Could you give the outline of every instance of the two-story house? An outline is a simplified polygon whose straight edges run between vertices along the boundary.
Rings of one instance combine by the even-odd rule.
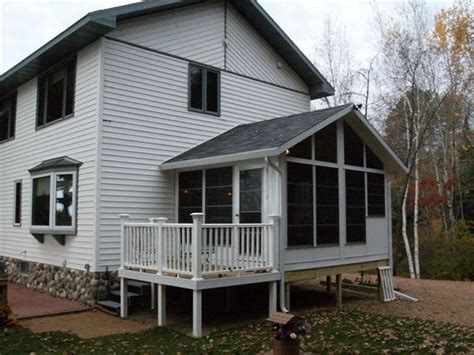
[[[270,310],[275,310],[279,282],[281,308],[285,310],[285,283],[350,271],[366,270],[389,264],[391,253],[390,191],[385,174],[407,169],[353,104],[310,112],[310,101],[334,94],[329,83],[255,0],[159,0],[143,2],[90,13],[2,75],[0,79],[0,253],[6,261],[11,279],[56,295],[91,303],[104,294],[103,272],[118,272],[122,287],[122,316],[127,314],[127,279],[146,281],[157,287],[159,324],[165,324],[166,285],[193,289],[194,335],[201,335],[201,295],[204,289],[262,282],[269,283]]]

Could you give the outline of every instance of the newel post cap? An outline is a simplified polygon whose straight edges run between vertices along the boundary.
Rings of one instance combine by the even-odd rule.
[[[271,221],[275,221],[275,222],[279,220],[280,218],[280,216],[276,214],[272,214],[268,215],[269,220]]]
[[[204,216],[204,214],[200,212],[195,212],[197,213],[191,213],[191,218],[192,216],[193,220],[203,220]]]

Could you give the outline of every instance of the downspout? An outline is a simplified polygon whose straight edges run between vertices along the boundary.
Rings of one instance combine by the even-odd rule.
[[[281,233],[280,231],[279,246],[279,269],[281,274],[280,287],[280,307],[281,311],[285,313],[289,313],[289,312],[285,305],[285,284],[284,261],[284,251],[283,238],[281,238]],[[283,175],[279,167],[274,164],[269,157],[265,157],[265,161],[271,168],[277,172],[280,177],[284,176]],[[281,191],[279,188],[279,202],[280,202],[278,207],[279,211],[280,219],[281,221],[281,202],[282,200],[281,195]]]

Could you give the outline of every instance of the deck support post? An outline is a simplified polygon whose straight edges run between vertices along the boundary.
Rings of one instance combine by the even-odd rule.
[[[128,281],[127,279],[122,277],[121,279],[120,277],[120,314],[121,318],[124,318],[128,316]]]
[[[289,311],[291,306],[291,283],[287,282],[285,284],[285,301],[287,310]]]
[[[341,274],[337,274],[336,277],[336,305],[338,309],[341,309],[342,307],[342,276]]]
[[[193,329],[192,333],[193,337],[198,338],[202,336],[202,291],[200,290],[193,290]]]
[[[153,310],[155,309],[156,299],[156,284],[152,283],[150,283],[151,302],[150,306],[151,308],[151,310]]]
[[[165,326],[166,324],[166,286],[162,284],[158,284],[158,296],[157,315],[158,319],[157,320],[158,326]]]
[[[273,282],[269,282],[269,316],[270,316],[277,311],[277,282],[275,281],[271,281]]]
[[[327,275],[329,276],[326,276],[326,293],[329,294],[330,294],[331,290],[331,275]]]

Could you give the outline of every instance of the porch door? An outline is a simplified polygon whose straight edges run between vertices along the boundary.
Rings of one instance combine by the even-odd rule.
[[[237,204],[233,207],[236,212],[234,222],[237,223],[262,223],[263,188],[262,190],[263,182],[263,168],[257,167],[259,168],[236,169],[236,187],[234,203]]]

